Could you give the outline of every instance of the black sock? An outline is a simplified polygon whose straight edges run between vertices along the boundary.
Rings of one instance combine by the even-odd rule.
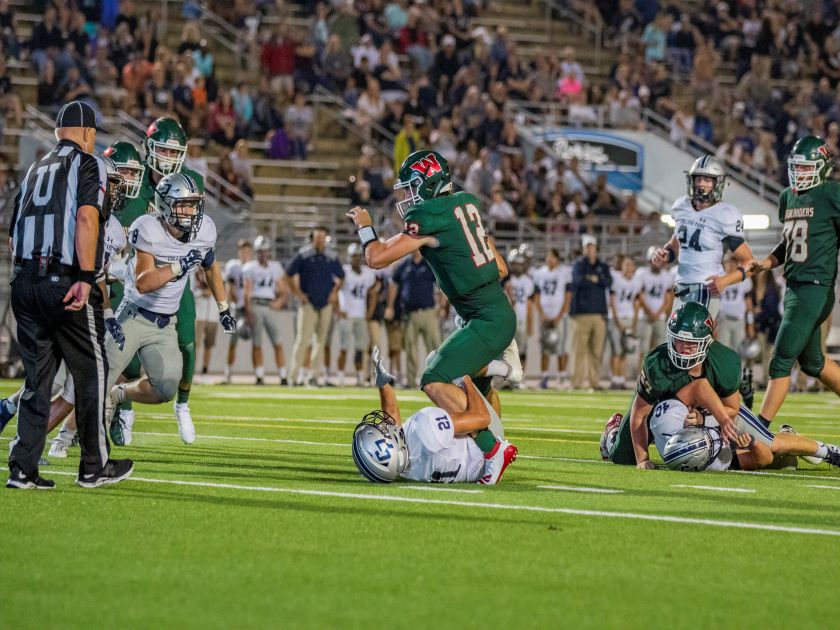
[[[770,428],[771,420],[766,419],[763,415],[759,414],[758,419],[764,424],[766,428]]]

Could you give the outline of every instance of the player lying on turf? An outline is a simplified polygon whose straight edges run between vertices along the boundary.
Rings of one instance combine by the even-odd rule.
[[[693,410],[677,398],[660,402],[653,410],[648,422],[651,435],[657,450],[668,468],[679,470],[697,471],[706,470],[756,470],[769,467],[776,461],[789,457],[811,457],[818,462],[824,461],[836,466],[840,465],[840,450],[837,446],[816,441],[791,432],[781,432],[768,439],[758,439],[747,433],[740,434],[734,444],[721,440],[718,424],[713,418]],[[748,410],[742,407],[738,415],[745,415],[745,422],[756,424],[760,421]]]
[[[491,409],[468,376],[463,377],[462,388],[467,400],[466,408],[463,412],[450,413],[438,407],[424,407],[402,423],[398,402],[393,386],[394,378],[384,369],[379,348],[374,346],[372,357],[376,384],[379,389],[381,409],[368,413],[354,431],[353,442],[353,459],[361,474],[372,482],[388,483],[400,477],[411,480],[436,483],[475,482],[492,485],[498,483],[507,466],[516,458],[517,448],[503,441],[496,441],[495,449],[488,453],[482,452],[472,436],[479,431],[487,429],[491,422]]]

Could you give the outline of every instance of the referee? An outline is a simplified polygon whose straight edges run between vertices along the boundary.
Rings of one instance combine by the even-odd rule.
[[[96,134],[94,109],[76,100],[62,107],[56,119],[57,146],[29,169],[17,195],[10,233],[14,267],[11,282],[11,304],[17,323],[18,341],[26,375],[25,388],[19,405],[18,434],[9,457],[9,488],[48,489],[56,484],[39,476],[38,462],[45,444],[52,386],[58,364],[64,359],[75,384],[76,414],[81,453],[77,485],[88,489],[127,478],[133,470],[132,460],[110,460],[104,415],[108,363],[105,359],[103,297],[94,277],[102,265],[103,237],[108,210],[105,203],[107,178],[104,161],[92,155]]]

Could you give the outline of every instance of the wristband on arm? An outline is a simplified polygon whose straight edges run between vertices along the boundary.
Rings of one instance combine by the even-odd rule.
[[[745,268],[743,266],[739,266],[738,265],[737,270],[741,272],[741,282],[743,282],[746,278],[747,273],[746,272]]]
[[[664,249],[668,252],[668,264],[673,263],[676,259],[676,255],[673,249],[669,247],[665,247]]]
[[[96,283],[96,272],[92,270],[79,270],[78,275],[79,281],[92,285]]]
[[[372,242],[378,240],[375,230],[372,226],[362,226],[357,231],[358,236],[363,248],[363,250],[366,249],[367,245]]]

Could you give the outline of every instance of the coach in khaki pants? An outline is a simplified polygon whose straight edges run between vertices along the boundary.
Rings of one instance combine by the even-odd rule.
[[[289,380],[289,384],[300,384],[302,380],[300,372],[304,362],[304,352],[312,344],[312,351],[310,364],[314,375],[320,375],[324,362],[323,351],[330,329],[333,313],[333,307],[337,300],[337,293],[345,275],[336,253],[327,251],[326,247],[328,231],[324,228],[318,227],[313,229],[310,235],[310,243],[298,251],[286,270],[294,294],[300,302],[297,315],[297,325]]]
[[[612,279],[609,266],[598,259],[597,240],[594,236],[587,234],[582,237],[583,256],[574,263],[572,270],[572,280],[569,286],[570,295],[566,302],[575,325],[573,340],[574,366],[572,384],[575,389],[583,389],[586,374],[588,373],[588,386],[593,389],[599,389],[600,371],[606,332],[607,306],[607,293],[612,283]]]

